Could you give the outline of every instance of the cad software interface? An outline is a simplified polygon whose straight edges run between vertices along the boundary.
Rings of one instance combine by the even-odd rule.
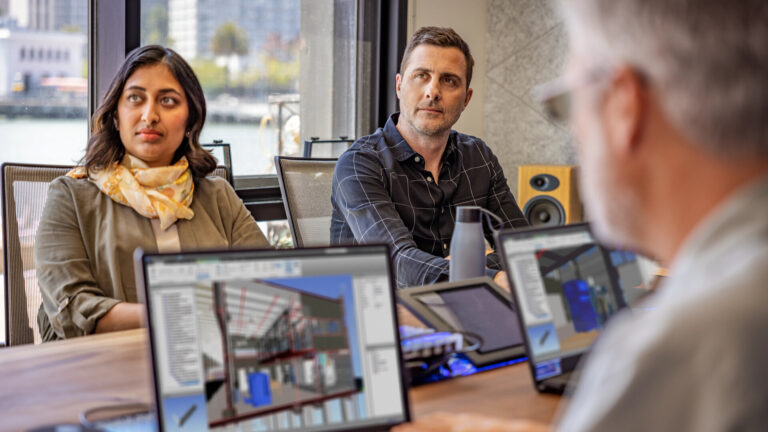
[[[609,317],[619,309],[620,305],[631,304],[638,292],[645,290],[635,254],[623,251],[611,251],[597,245],[590,232],[585,229],[556,234],[546,233],[525,238],[507,238],[504,245],[513,283],[529,341],[530,356],[535,367],[537,379],[542,379],[562,374],[562,359],[583,353],[593,344]]]
[[[405,414],[386,253],[343,255],[286,256],[280,259],[259,257],[243,252],[216,256],[188,255],[152,257],[146,266],[155,368],[159,389],[161,421],[165,430],[282,430],[334,430],[400,422]]]

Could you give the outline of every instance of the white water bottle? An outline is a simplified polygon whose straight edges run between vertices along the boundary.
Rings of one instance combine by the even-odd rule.
[[[481,219],[481,209],[476,206],[458,206],[456,212],[456,222],[451,242],[450,250],[449,281],[457,281],[472,278],[485,276],[485,244]]]

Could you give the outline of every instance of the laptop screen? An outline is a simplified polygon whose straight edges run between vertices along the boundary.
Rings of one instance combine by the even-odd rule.
[[[634,302],[647,292],[636,255],[630,252],[609,250],[597,244],[586,224],[545,229],[502,233],[500,239],[526,337],[529,356],[537,381],[572,370],[581,354],[588,350],[602,330],[609,317],[621,308]]]
[[[407,401],[403,384],[388,251],[385,246],[362,246],[358,247],[271,251],[238,251],[145,255],[143,259],[159,420],[164,430],[300,430],[304,431],[355,430],[396,424],[408,420]]]

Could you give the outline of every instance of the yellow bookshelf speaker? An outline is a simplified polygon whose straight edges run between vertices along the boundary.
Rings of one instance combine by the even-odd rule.
[[[532,226],[556,226],[582,221],[582,207],[578,191],[578,167],[570,165],[520,165],[518,171],[518,202],[522,209],[524,215]]]

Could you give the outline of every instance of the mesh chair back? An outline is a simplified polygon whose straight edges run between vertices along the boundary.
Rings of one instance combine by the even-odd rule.
[[[330,246],[330,226],[332,209],[331,198],[333,174],[337,159],[311,159],[275,156],[275,164],[286,214],[294,241],[295,247],[318,246]]]
[[[37,313],[42,300],[37,282],[33,252],[36,232],[47,197],[49,183],[54,179],[67,173],[72,166],[34,165],[6,163],[2,167],[2,213],[5,296],[5,314],[6,340],[9,345],[40,343],[41,339],[37,325]]]
[[[207,176],[212,177],[220,177],[225,179],[231,184],[232,184],[232,180],[230,177],[230,173],[228,169],[224,166],[217,166],[215,170]]]
[[[203,148],[212,152],[213,156],[217,158],[219,165],[217,168],[217,173],[221,168],[226,175],[214,174],[218,176],[227,179],[230,184],[234,186],[233,179],[231,153],[230,144],[224,143],[220,140],[214,140],[214,142],[210,144],[200,144]]]

